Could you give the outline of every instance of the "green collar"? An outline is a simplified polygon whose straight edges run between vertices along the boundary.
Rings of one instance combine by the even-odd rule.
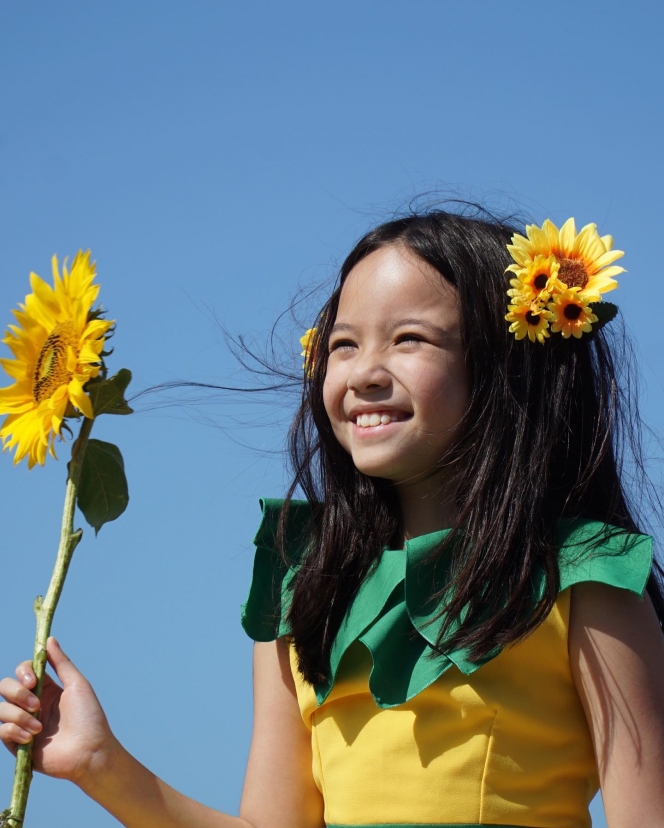
[[[342,658],[354,642],[359,641],[369,650],[373,663],[369,679],[369,687],[379,707],[392,707],[403,703],[422,691],[454,664],[463,674],[471,674],[500,653],[500,647],[480,660],[472,661],[466,648],[454,649],[442,656],[434,654],[432,647],[441,631],[442,620],[432,621],[440,607],[431,595],[441,590],[450,579],[446,557],[435,563],[425,561],[430,551],[444,539],[450,530],[446,529],[407,541],[403,550],[386,549],[362,584],[343,621],[331,649],[329,681],[315,685],[317,701],[322,704],[332,690]],[[560,591],[582,581],[597,581],[643,594],[652,564],[652,540],[649,536],[632,534],[596,521],[580,519],[560,521],[557,536],[560,549]],[[275,547],[274,539],[282,500],[263,500],[263,520],[255,539],[257,547],[252,585],[242,613],[242,623],[248,634],[256,640],[266,641],[290,633],[286,617],[291,594],[291,585],[299,567],[286,568]],[[289,550],[296,561],[306,554],[306,528],[311,516],[310,504],[301,501],[292,503],[287,534]]]

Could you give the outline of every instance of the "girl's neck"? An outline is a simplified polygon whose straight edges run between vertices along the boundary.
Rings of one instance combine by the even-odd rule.
[[[458,515],[454,494],[450,490],[450,486],[441,481],[440,477],[406,484],[398,484],[397,491],[401,507],[402,519],[402,529],[404,541],[443,529],[453,527],[456,522]]]

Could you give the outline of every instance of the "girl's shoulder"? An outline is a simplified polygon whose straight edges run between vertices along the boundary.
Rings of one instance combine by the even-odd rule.
[[[584,518],[562,520],[558,522],[556,539],[559,549],[560,591],[578,583],[593,581],[629,590],[642,596],[652,569],[653,553],[653,539],[649,535],[633,533],[609,524]]]
[[[271,641],[289,632],[285,617],[287,610],[286,601],[290,586],[299,564],[306,551],[308,539],[308,531],[313,511],[309,502],[301,500],[291,500],[285,527],[284,548],[287,559],[279,552],[278,536],[278,524],[284,503],[283,499],[261,498],[260,503],[262,518],[253,541],[256,548],[251,583],[247,601],[242,605],[241,624],[249,636],[256,641]]]

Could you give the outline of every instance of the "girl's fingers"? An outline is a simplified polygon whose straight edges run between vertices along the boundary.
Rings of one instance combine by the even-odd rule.
[[[41,731],[42,727],[40,722],[26,711],[15,705],[3,701],[0,705],[0,721],[8,725],[14,725],[19,728],[23,733],[27,733],[29,737]]]
[[[64,687],[77,680],[85,679],[62,650],[57,640],[53,637],[49,637],[47,643],[47,654],[49,663],[56,673]]]
[[[27,744],[32,739],[32,735],[18,726],[12,723],[0,724],[0,740],[11,753],[16,754],[17,747],[21,744]]]
[[[31,661],[24,661],[17,666],[15,673],[20,682],[26,687],[31,688],[36,684],[36,678]]]
[[[5,678],[0,681],[0,695],[12,704],[29,711],[34,712],[40,707],[40,701],[30,691],[17,680],[10,678]]]

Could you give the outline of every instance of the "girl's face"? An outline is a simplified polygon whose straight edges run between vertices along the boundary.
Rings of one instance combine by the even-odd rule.
[[[342,289],[336,320],[329,341],[330,356],[324,384],[324,404],[336,437],[362,473],[402,484],[414,483],[427,477],[453,440],[468,402],[468,382],[460,334],[460,319],[457,291],[431,266],[403,245],[391,245],[373,252],[358,263],[349,274]]]

